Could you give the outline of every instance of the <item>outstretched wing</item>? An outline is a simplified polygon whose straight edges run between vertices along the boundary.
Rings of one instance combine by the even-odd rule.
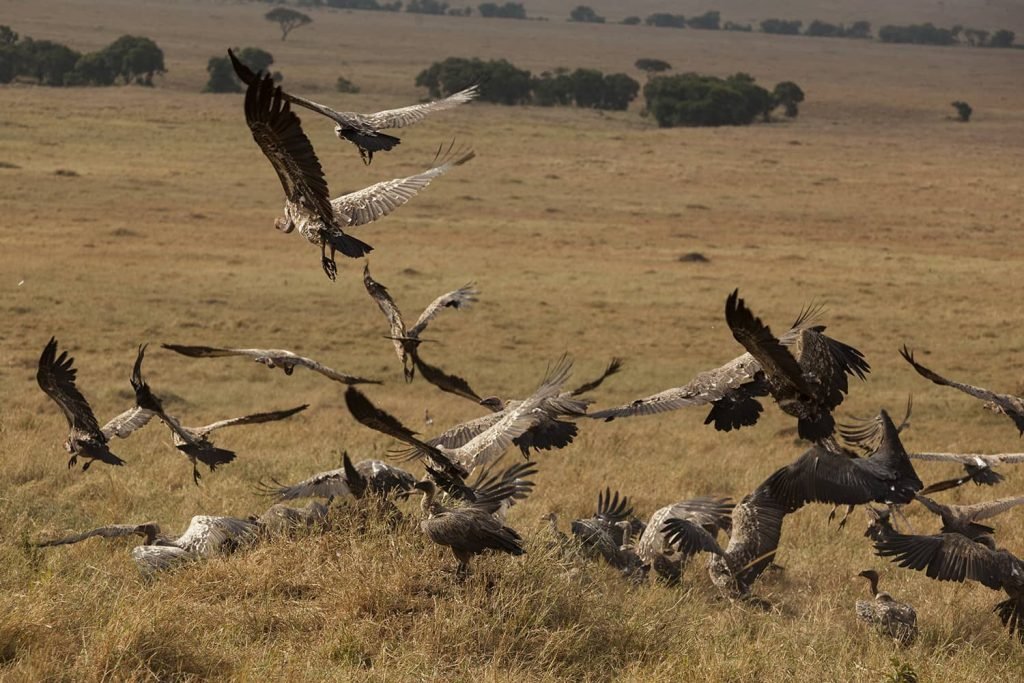
[[[813,376],[819,390],[815,393],[830,410],[841,404],[849,390],[849,376],[856,376],[863,381],[870,368],[862,353],[853,347],[823,334],[824,327],[808,327],[801,331],[796,351],[800,367],[805,375]]]
[[[86,432],[102,441],[106,440],[87,401],[78,389],[75,382],[77,371],[73,366],[73,358],[64,350],[58,357],[56,353],[58,342],[52,336],[39,358],[37,377],[37,381],[41,389],[61,408],[71,429],[78,429]]]
[[[126,524],[105,526],[62,538],[35,543],[35,547],[50,547],[60,545],[77,543],[92,537],[115,538],[136,535],[145,537],[149,535],[155,536],[159,534],[159,527],[152,522],[141,524]]]
[[[408,337],[418,337],[430,321],[446,308],[460,309],[469,307],[472,303],[477,301],[478,291],[471,282],[458,289],[448,292],[438,297],[426,307],[408,333]]]
[[[437,387],[442,391],[456,395],[478,403],[482,400],[470,386],[466,380],[456,375],[448,373],[435,366],[428,364],[422,359],[414,348],[410,353],[411,360],[423,379]]]
[[[687,557],[695,555],[701,552],[707,552],[722,556],[725,552],[720,546],[714,536],[700,525],[689,520],[671,517],[662,524],[661,531],[665,536],[665,541]]]
[[[596,389],[602,384],[604,380],[620,371],[623,364],[623,360],[617,357],[613,357],[609,364],[601,375],[593,380],[586,382],[570,392],[574,396],[578,396],[592,391]]]
[[[269,354],[269,351],[254,349],[237,349],[217,347],[181,345],[173,344],[161,344],[161,347],[186,356],[199,358],[206,357],[253,356]]]
[[[293,408],[275,411],[251,414],[243,416],[219,421],[191,430],[199,436],[203,436],[223,427],[241,425],[262,423],[283,420],[308,408],[308,404],[304,404]]]
[[[853,417],[849,423],[839,425],[837,430],[844,441],[851,446],[855,446],[869,453],[877,449],[882,439],[884,433],[883,424],[879,414],[869,418]],[[897,433],[901,433],[905,428],[909,427],[913,406],[912,395],[908,395],[905,415],[901,423],[896,427]]]
[[[997,554],[985,546],[959,534],[946,533],[926,536],[896,534],[884,536],[875,542],[876,553],[882,557],[890,557],[899,566],[925,572],[929,578],[941,581],[956,581],[975,580],[990,588],[997,590],[1003,587]]]
[[[765,372],[776,381],[788,384],[809,397],[812,393],[803,376],[803,371],[796,359],[771,332],[770,328],[750,311],[743,299],[739,298],[737,289],[732,292],[727,299],[725,309],[726,320],[735,339],[755,358]]]
[[[452,109],[473,99],[478,95],[478,87],[474,85],[442,99],[395,109],[386,110],[367,115],[355,115],[360,117],[360,123],[374,130],[405,127],[417,123],[432,113]]]
[[[391,340],[400,361],[405,361],[406,353],[402,340],[407,337],[405,325],[400,310],[386,287],[372,278],[370,274],[368,263],[364,264],[363,282],[365,289],[377,304],[379,308],[388,320]]]
[[[463,153],[457,153],[457,157],[416,175],[380,182],[360,190],[332,199],[331,204],[340,223],[344,226],[360,226],[377,220],[389,214],[406,203],[426,187],[437,177],[475,157],[475,152],[470,151]]]
[[[115,436],[119,438],[126,438],[139,429],[145,426],[151,419],[155,413],[152,411],[135,405],[134,407],[114,417],[102,427],[102,432],[107,439],[109,439]]]
[[[245,97],[245,117],[254,139],[273,166],[282,184],[286,197],[292,202],[314,213],[327,225],[335,226],[328,187],[322,168],[310,141],[302,129],[299,117],[292,112],[279,87],[275,85],[268,73],[258,77],[248,86]]]

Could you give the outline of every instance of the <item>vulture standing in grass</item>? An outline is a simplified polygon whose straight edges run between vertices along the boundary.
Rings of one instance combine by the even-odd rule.
[[[433,542],[450,548],[458,562],[457,574],[461,578],[468,576],[471,557],[490,549],[519,556],[525,553],[518,533],[498,520],[494,514],[499,509],[503,496],[485,498],[461,507],[453,508],[446,507],[436,500],[436,484],[428,479],[417,483],[415,487],[423,492],[422,507],[425,517],[421,523],[422,530]]]
[[[365,426],[389,435],[406,443],[411,447],[408,456],[424,458],[450,476],[463,477],[476,467],[485,467],[499,458],[515,439],[543,419],[543,413],[535,410],[547,400],[558,395],[562,386],[568,379],[572,364],[564,357],[550,367],[540,385],[533,395],[508,410],[492,425],[458,447],[435,445],[418,438],[416,434],[391,415],[379,409],[354,387],[349,387],[345,396],[347,406],[355,419]]]
[[[311,529],[318,526],[323,527],[328,524],[329,506],[314,500],[302,508],[291,507],[281,503],[276,503],[259,516],[253,516],[248,519],[257,525],[261,533],[273,535],[290,534],[299,531]]]
[[[143,537],[144,543],[132,549],[132,556],[143,575],[149,575],[189,560],[205,559],[230,553],[239,547],[255,540],[258,527],[253,521],[229,517],[200,515],[192,518],[188,527],[181,535],[174,537],[163,535],[157,523],[151,522],[137,525],[125,524],[102,527],[58,539],[36,543],[38,548],[77,543],[92,537],[113,538],[136,535]]]
[[[627,521],[633,533],[642,534],[645,528],[643,522],[633,515],[634,511],[627,496],[620,496],[619,492],[606,487],[604,491],[599,492],[596,512],[589,518],[576,519],[571,524],[571,532],[585,550],[599,553],[610,565],[619,566],[620,558],[620,550],[623,545],[623,535],[624,527],[620,524]]]
[[[76,386],[77,369],[73,367],[73,358],[65,351],[57,355],[58,342],[52,336],[40,356],[37,373],[37,381],[40,387],[61,409],[68,423],[69,433],[64,445],[65,449],[71,456],[68,462],[68,469],[76,465],[79,457],[84,458],[83,471],[88,469],[93,461],[97,460],[112,465],[123,465],[124,461],[109,450],[108,441],[114,437],[125,438],[148,423],[154,412],[138,404],[115,417],[101,428],[88,402]],[[134,373],[138,373],[142,358],[141,349],[136,361]]]
[[[276,220],[276,227],[288,233],[297,227],[306,239],[321,247],[323,270],[332,281],[336,278],[337,267],[334,258],[336,250],[355,259],[370,252],[372,247],[344,232],[331,201],[328,187],[322,168],[310,141],[303,131],[299,117],[293,113],[280,88],[274,84],[269,73],[253,78],[246,91],[244,108],[246,120],[254,139],[277,173],[285,193],[284,217]]]
[[[871,368],[860,351],[823,334],[824,326],[802,327],[792,347],[788,348],[772,334],[770,328],[754,315],[734,290],[726,300],[725,317],[734,337],[755,358],[763,373],[767,389],[783,412],[798,418],[798,432],[800,437],[809,441],[818,442],[832,435],[836,426],[831,412],[842,403],[849,388],[848,376],[855,376],[863,380]]]
[[[772,562],[780,541],[784,516],[793,510],[775,499],[763,484],[745,498],[732,510],[730,540],[724,550],[713,535],[702,525],[688,519],[670,518],[663,523],[661,530],[665,534],[667,543],[675,547],[680,554],[688,557],[703,551],[712,554],[708,567],[712,583],[732,598],[748,598],[752,585]]]
[[[855,608],[858,619],[872,625],[880,635],[891,638],[904,647],[911,645],[917,637],[917,613],[911,605],[895,601],[889,593],[878,590],[879,574],[874,570],[864,570],[857,575],[869,581],[873,601],[856,600]]]
[[[1024,503],[1024,496],[1013,497],[967,505],[943,504],[918,492],[915,499],[931,512],[939,516],[942,521],[941,533],[958,533],[974,540],[982,536],[994,534],[995,530],[992,526],[977,523],[981,520],[989,519]]]
[[[658,509],[652,514],[635,547],[636,552],[641,562],[651,567],[657,575],[671,584],[675,584],[679,581],[686,557],[670,544],[662,527],[665,521],[670,518],[685,519],[704,528],[714,538],[720,529],[726,532],[729,528],[733,503],[727,498],[698,497],[681,501]]]
[[[985,401],[984,407],[994,412],[1004,414],[1012,420],[1017,428],[1020,435],[1024,436],[1024,397],[1007,394],[996,393],[985,389],[947,379],[916,362],[913,351],[905,346],[900,351],[901,355],[919,374],[936,384],[957,389],[975,398]]]
[[[816,307],[805,308],[782,337],[776,340],[766,326],[750,314],[735,291],[727,300],[726,316],[734,335],[748,351],[719,367],[700,373],[688,383],[618,407],[590,413],[590,417],[607,420],[623,417],[655,414],[693,406],[712,405],[704,424],[713,424],[716,430],[729,431],[755,424],[763,408],[758,398],[782,392],[785,379],[779,379],[780,363],[796,378],[792,381],[809,392],[805,371],[821,378],[812,382],[822,396],[820,403],[839,405],[848,387],[847,373],[863,378],[869,367],[860,352],[823,334],[824,326],[812,324],[821,310]],[[790,352],[792,347],[801,359],[798,363]],[[810,430],[805,424],[804,434]]]
[[[380,384],[380,381],[345,374],[323,365],[314,360],[283,349],[254,349],[162,344],[162,347],[186,356],[198,358],[240,356],[247,357],[269,368],[281,368],[286,375],[292,375],[296,367],[303,367],[320,374],[334,381],[348,385],[365,384]]]
[[[999,465],[1024,463],[1024,453],[987,454],[929,453],[912,453],[908,456],[917,460],[944,462],[955,462],[963,465],[966,473],[962,476],[937,482],[923,489],[922,493],[929,494],[958,487],[972,481],[977,485],[995,486],[1005,480],[1005,476],[998,472],[993,468]]]
[[[478,299],[479,291],[470,283],[460,288],[443,294],[432,301],[420,315],[412,327],[407,328],[397,305],[386,287],[371,277],[368,264],[364,266],[363,280],[364,286],[388,321],[390,329],[389,337],[393,343],[395,351],[402,365],[405,378],[408,383],[413,380],[415,369],[412,358],[422,340],[420,336],[430,322],[442,311],[447,308],[458,309],[467,308]]]
[[[874,542],[877,555],[890,558],[899,566],[925,572],[929,578],[941,581],[977,581],[989,588],[1006,592],[1009,598],[998,603],[994,609],[1009,632],[1024,643],[1024,562],[1006,550],[997,548],[992,535],[983,535],[973,540],[959,533],[941,533],[933,535],[912,535],[894,534]]]
[[[364,163],[371,164],[374,152],[389,151],[400,143],[400,138],[381,132],[385,130],[405,127],[416,123],[433,113],[454,108],[475,98],[478,93],[477,86],[473,85],[443,99],[370,114],[338,111],[304,98],[286,93],[282,93],[283,98],[289,102],[304,107],[327,117],[335,122],[335,132],[339,139],[347,140],[356,146]],[[245,85],[251,85],[259,77],[235,56],[229,48],[228,53],[237,76]]]
[[[499,500],[500,504],[493,514],[498,520],[503,522],[509,509],[525,498],[533,491],[534,483],[530,478],[538,472],[534,463],[516,463],[498,472],[494,472],[494,464],[479,469],[477,476],[470,482],[466,482],[460,478],[453,478],[445,471],[432,468],[428,463],[426,467],[428,476],[452,500],[474,503],[489,499]]]

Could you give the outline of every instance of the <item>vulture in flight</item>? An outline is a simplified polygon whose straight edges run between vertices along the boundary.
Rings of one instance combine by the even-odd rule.
[[[849,388],[848,375],[855,375],[863,380],[870,367],[859,350],[822,334],[825,327],[813,326],[802,328],[790,350],[772,334],[770,328],[754,315],[735,289],[727,299],[725,309],[726,320],[735,338],[760,365],[768,392],[784,412],[798,418],[798,432],[800,437],[809,441],[817,442],[833,435],[835,426],[832,410],[842,403]]]
[[[349,375],[325,366],[314,360],[283,349],[247,349],[162,344],[162,347],[183,355],[197,358],[239,356],[247,357],[270,368],[281,368],[286,375],[292,375],[296,367],[304,367],[330,379],[347,385],[364,384],[380,384],[380,381]]]
[[[135,406],[116,416],[103,426],[100,426],[88,402],[76,386],[77,369],[73,365],[74,360],[66,350],[57,355],[58,342],[52,336],[40,356],[37,373],[37,381],[40,387],[60,408],[68,422],[69,434],[64,445],[66,450],[71,456],[68,462],[68,469],[76,465],[79,457],[84,458],[83,471],[88,469],[93,461],[97,460],[112,465],[123,465],[124,461],[109,450],[109,440],[114,437],[125,438],[148,423],[154,412],[138,403],[140,397],[137,390],[137,401]],[[140,371],[142,353],[140,349],[133,373],[133,387],[135,384],[134,378]]]
[[[964,466],[966,472],[963,476],[934,483],[922,490],[923,494],[929,494],[958,487],[968,482],[972,481],[977,485],[995,486],[1005,480],[1005,476],[992,468],[1004,464],[1017,464],[1024,463],[1024,453],[980,454],[915,452],[908,455],[913,459],[942,462],[955,462]]]
[[[592,412],[589,417],[610,421],[617,418],[657,414],[687,407],[710,404],[712,408],[705,420],[704,424],[714,424],[716,430],[729,431],[756,423],[763,409],[757,397],[769,395],[759,362],[748,352],[737,357],[722,366],[702,372],[685,385],[669,389],[615,408]],[[819,311],[815,306],[801,312],[788,331],[780,339],[781,343],[788,346],[794,343],[803,329],[809,325]]]
[[[917,373],[936,384],[954,388],[985,402],[983,406],[994,412],[1004,414],[1012,420],[1019,431],[1020,435],[1024,436],[1024,397],[1007,394],[996,393],[985,389],[947,379],[920,364],[915,360],[913,351],[904,346],[900,352],[902,357],[914,368]]]
[[[475,98],[478,94],[477,86],[473,85],[443,99],[370,114],[351,112],[340,112],[305,98],[282,92],[282,96],[286,101],[304,107],[329,118],[335,122],[335,132],[339,139],[347,140],[356,146],[364,163],[371,164],[374,152],[389,151],[400,143],[400,138],[381,132],[385,130],[405,127],[415,124],[433,113],[454,108]],[[258,80],[258,75],[236,57],[232,50],[227,50],[237,77],[247,86]]]
[[[670,518],[684,519],[702,527],[714,537],[719,530],[728,531],[731,525],[731,514],[734,504],[727,498],[699,497],[685,500],[660,508],[653,513],[636,544],[635,549],[640,561],[654,569],[656,574],[671,584],[678,583],[687,556],[681,553],[667,541],[667,536],[663,529],[664,522]]]
[[[390,330],[389,335],[397,355],[403,366],[404,375],[407,382],[413,381],[416,366],[413,356],[422,340],[420,336],[428,325],[439,313],[448,308],[457,310],[467,308],[478,299],[479,292],[472,283],[441,295],[432,301],[424,310],[413,325],[407,328],[400,310],[386,287],[371,277],[368,264],[364,264],[363,285],[388,321]]]
[[[334,258],[336,250],[352,258],[362,257],[373,248],[344,232],[331,201],[328,187],[322,168],[311,143],[302,128],[300,118],[292,112],[279,86],[275,86],[269,73],[253,79],[246,90],[244,109],[246,120],[255,141],[275,169],[285,193],[284,217],[276,219],[276,227],[290,233],[296,226],[306,239],[321,247],[323,270],[332,281],[336,278],[337,267]]]
[[[978,524],[979,520],[989,519],[1020,505],[1024,503],[1024,496],[1014,497],[982,502],[968,505],[944,504],[918,492],[916,499],[931,512],[937,515],[941,518],[943,525],[941,529],[941,533],[958,533],[974,540],[984,535],[991,535],[996,531],[993,527],[983,524]]]

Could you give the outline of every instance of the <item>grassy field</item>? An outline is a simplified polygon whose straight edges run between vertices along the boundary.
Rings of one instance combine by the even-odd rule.
[[[1,18],[22,34],[96,50],[125,32],[150,36],[164,49],[168,71],[155,88],[51,89],[20,85],[0,87],[0,312],[0,679],[568,680],[881,681],[893,671],[892,657],[915,668],[922,681],[1019,681],[1024,675],[1024,649],[1005,634],[991,610],[1000,595],[979,585],[942,585],[874,558],[858,512],[845,533],[826,526],[827,507],[811,505],[787,519],[778,560],[787,570],[755,586],[777,608],[767,613],[718,600],[700,561],[687,569],[683,588],[629,587],[609,568],[567,563],[546,550],[540,515],[555,510],[564,521],[590,513],[598,490],[609,484],[630,495],[641,515],[687,496],[715,493],[741,497],[777,467],[802,453],[774,405],[756,427],[724,435],[703,426],[703,410],[585,425],[572,448],[541,456],[536,492],[509,519],[528,538],[526,557],[484,557],[466,584],[453,581],[450,555],[428,544],[417,529],[361,528],[340,510],[338,528],[323,536],[281,541],[145,583],[130,562],[128,543],[96,541],[43,553],[27,548],[27,540],[112,522],[155,520],[173,531],[200,513],[244,516],[268,505],[252,489],[259,479],[293,480],[338,465],[344,448],[357,459],[382,456],[393,443],[355,424],[343,406],[341,387],[301,371],[290,378],[240,360],[191,360],[158,349],[157,342],[291,348],[342,370],[387,380],[370,397],[425,434],[481,411],[418,381],[405,386],[381,316],[361,285],[361,263],[345,260],[333,285],[322,275],[315,247],[271,227],[281,207],[280,185],[244,125],[240,95],[200,95],[207,60],[232,44],[270,49],[289,89],[365,112],[422,98],[412,83],[418,70],[447,55],[504,57],[534,72],[561,65],[630,71],[637,57],[665,58],[678,68],[725,75],[742,69],[766,84],[795,79],[809,95],[797,120],[740,129],[659,130],[635,108],[623,113],[469,105],[407,131],[399,148],[365,168],[322,120],[302,116],[336,194],[427,167],[438,144],[457,138],[480,154],[385,221],[357,232],[375,247],[370,265],[411,317],[436,295],[474,279],[483,293],[477,307],[435,320],[424,355],[467,377],[480,393],[520,396],[534,387],[549,360],[568,350],[582,381],[619,354],[628,365],[596,395],[608,406],[675,385],[740,353],[721,317],[724,298],[735,287],[778,331],[810,300],[824,302],[830,333],[864,350],[874,369],[868,382],[856,385],[840,415],[899,410],[912,390],[916,415],[904,441],[911,450],[1012,451],[1021,447],[1009,421],[918,378],[895,351],[906,342],[934,369],[1002,391],[1024,384],[1024,326],[1020,310],[1024,93],[1018,85],[1024,53],[732,34],[313,10],[314,23],[282,43],[258,4],[105,0],[60,2],[60,12],[27,0],[11,0]],[[240,456],[193,487],[188,466],[159,426],[114,446],[129,466],[66,470],[64,420],[34,382],[37,357],[51,334],[75,354],[79,385],[102,420],[129,405],[128,376],[137,344],[150,342],[146,377],[188,424],[309,402],[312,408],[288,422],[225,433],[217,442]],[[883,588],[916,605],[923,633],[917,645],[899,652],[854,621],[853,601],[867,592],[855,573],[872,565],[883,571]],[[927,21],[1010,27],[1009,3],[913,3],[890,20]],[[1008,469],[1001,489],[964,488],[945,497],[961,503],[1021,492],[1022,474]],[[1023,511],[999,519],[1000,543],[1024,553]],[[967,99],[977,112],[968,126],[949,121],[952,99]],[[770,15],[815,18],[816,4],[791,2]],[[874,2],[863,11],[820,18],[888,20]],[[364,88],[354,97],[331,92],[339,74]],[[925,481],[954,476],[952,467],[921,464]],[[651,2],[635,12],[706,10]],[[918,531],[937,525],[913,507],[907,513]],[[569,5],[552,0],[537,7],[560,17]],[[680,262],[687,252],[702,252],[709,263]]]

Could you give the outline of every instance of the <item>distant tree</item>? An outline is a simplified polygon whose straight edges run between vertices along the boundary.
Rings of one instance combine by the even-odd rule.
[[[751,24],[741,24],[730,21],[726,21],[723,26],[723,30],[729,31],[750,32],[753,30]]]
[[[961,122],[969,122],[971,116],[973,112],[972,108],[966,101],[955,101],[950,104],[957,110],[958,120]]]
[[[312,22],[312,18],[301,12],[285,7],[277,7],[266,13],[265,19],[274,23],[278,23],[282,31],[282,41],[286,40],[287,36],[292,30]]]
[[[527,17],[525,9],[522,3],[508,2],[501,5],[491,2],[479,4],[478,9],[481,16],[487,18],[503,18],[526,19]]]
[[[65,76],[65,85],[88,86],[109,86],[114,84],[118,76],[110,60],[103,51],[83,54],[76,63],[72,73]]]
[[[231,63],[228,57],[215,56],[209,59],[207,67],[209,78],[202,92],[223,93],[240,92],[242,90]]]
[[[64,45],[46,40],[37,41],[30,38],[26,38],[17,42],[17,73],[36,79],[41,85],[60,86],[64,85],[66,76],[72,72],[82,54]]]
[[[418,74],[415,82],[418,87],[427,87],[431,97],[437,98],[452,94],[475,84],[479,84],[479,100],[509,105],[524,104],[530,101],[531,75],[529,71],[519,69],[504,59],[485,62],[478,58],[470,59],[450,57],[441,62],[436,62]]]
[[[867,39],[871,37],[871,24],[867,21],[862,20],[854,22],[845,32],[845,37],[859,39]]]
[[[446,15],[453,16],[471,16],[472,12],[472,8],[468,6],[460,9],[458,8],[449,8]]]
[[[667,61],[651,58],[641,58],[636,61],[634,65],[637,69],[645,72],[648,76],[670,70],[672,67]]]
[[[716,11],[708,11],[705,14],[689,18],[686,22],[688,27],[696,29],[713,30],[720,30],[720,12]]]
[[[657,76],[649,80],[643,89],[647,108],[661,127],[682,126],[704,126],[747,125],[770,109],[772,97],[766,90],[756,85],[751,77],[745,74],[737,74],[727,79],[690,73],[671,76]]]
[[[625,111],[640,92],[640,83],[626,74],[622,73],[604,75],[604,88],[600,105],[600,109]]]
[[[760,22],[761,32],[772,34],[798,35],[803,22],[799,20],[786,20],[773,18]]]
[[[677,15],[666,13],[655,13],[646,17],[645,22],[648,26],[678,28],[683,28],[687,25],[684,15]]]
[[[0,46],[12,46],[17,43],[19,37],[17,33],[12,30],[10,26],[4,25],[0,25]]]
[[[354,94],[360,92],[360,88],[348,79],[343,76],[339,76],[335,86],[337,91],[343,93]]]
[[[637,25],[641,23],[641,18],[637,16],[628,16],[621,21],[621,24],[626,25]]]
[[[804,31],[804,35],[819,37],[842,37],[844,32],[841,26],[817,20],[813,20]]]
[[[558,68],[553,72],[545,71],[538,77],[531,78],[532,102],[540,106],[565,106],[573,104],[573,82],[565,68]]]
[[[994,32],[989,41],[988,46],[994,48],[1009,48],[1013,46],[1015,38],[1015,33],[1012,31],[1002,29]]]
[[[604,91],[604,76],[601,71],[594,69],[576,69],[570,76],[573,89],[573,98],[577,106],[585,108],[598,108],[602,102]]]
[[[938,45],[951,45],[957,43],[957,36],[952,29],[944,29],[938,28],[929,23],[924,24],[900,26],[896,25],[886,25],[879,30],[878,37],[882,42],[895,43],[927,44]]]
[[[589,23],[605,23],[605,17],[598,15],[590,6],[580,5],[570,11],[569,20],[574,22]]]
[[[246,47],[235,51],[237,58],[255,72],[264,71],[270,72],[270,67],[274,61],[272,54],[262,49],[254,47]]]
[[[799,103],[803,102],[805,97],[804,93],[800,87],[795,83],[791,81],[786,81],[776,84],[772,94],[774,102],[774,106],[783,106],[785,115],[790,118],[797,117],[799,110]]]
[[[152,85],[153,75],[165,73],[163,52],[152,39],[141,36],[123,35],[105,48],[100,52],[108,61],[112,70],[123,79],[126,84],[134,82],[146,85]]]
[[[743,96],[744,102],[742,118],[748,121],[752,121],[759,116],[766,122],[770,120],[770,113],[777,105],[772,93],[755,83],[755,79],[751,75],[740,72],[725,79],[726,84]]]
[[[411,0],[406,6],[406,13],[414,13],[436,15],[443,15],[447,13],[448,7],[448,3],[437,0]]]
[[[965,28],[963,31],[963,35],[970,47],[984,47],[988,41],[989,31],[970,28]]]

